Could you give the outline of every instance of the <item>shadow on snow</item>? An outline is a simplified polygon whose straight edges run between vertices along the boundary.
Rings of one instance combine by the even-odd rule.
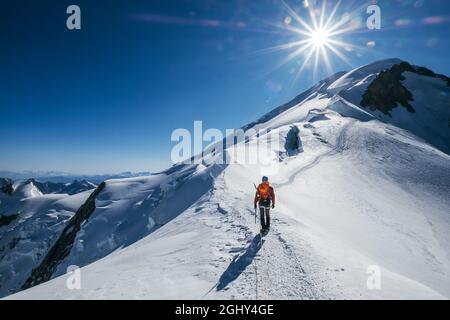
[[[256,256],[261,247],[261,234],[257,234],[253,239],[251,243],[247,249],[244,254],[239,254],[234,257],[233,260],[225,271],[220,278],[217,285],[216,290],[218,291],[223,290],[232,282],[238,278],[247,267],[251,264],[253,260]]]

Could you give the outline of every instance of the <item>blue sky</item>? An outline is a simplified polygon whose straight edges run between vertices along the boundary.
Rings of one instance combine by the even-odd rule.
[[[310,62],[296,79],[297,71],[306,58],[302,55],[277,68],[278,63],[288,56],[289,50],[268,52],[263,49],[295,41],[302,36],[282,28],[290,14],[279,0],[252,0],[81,1],[2,1],[0,24],[0,131],[1,138],[0,170],[56,170],[74,173],[112,173],[124,171],[157,171],[170,166],[171,132],[177,128],[193,129],[193,120],[202,120],[204,128],[236,128],[242,126],[290,99],[329,74],[323,64],[319,64],[318,72],[314,78]],[[387,1],[379,0],[382,12],[382,30],[370,31],[365,28],[366,10],[358,10],[353,20],[362,22],[360,28],[338,38],[358,47],[343,51],[352,67],[395,56],[437,72],[449,75],[450,2],[446,0],[409,0]],[[82,31],[69,31],[66,27],[66,7],[71,4],[79,5],[82,12]],[[362,5],[365,1],[343,1],[336,15],[336,20]],[[300,0],[285,2],[308,22],[308,13]],[[352,69],[345,62],[330,53],[333,72]],[[321,1],[310,0],[309,5],[320,7]],[[327,10],[332,9],[337,2],[329,0]]]

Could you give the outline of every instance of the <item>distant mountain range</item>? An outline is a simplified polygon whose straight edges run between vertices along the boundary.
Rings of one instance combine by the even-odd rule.
[[[76,180],[86,180],[98,184],[105,180],[114,179],[128,178],[132,177],[147,176],[152,174],[149,172],[140,172],[136,173],[130,172],[124,172],[116,174],[85,175],[81,174],[79,175],[56,171],[24,171],[20,172],[6,171],[0,171],[0,177],[15,180],[22,180],[35,179],[41,182],[64,183],[70,183]]]

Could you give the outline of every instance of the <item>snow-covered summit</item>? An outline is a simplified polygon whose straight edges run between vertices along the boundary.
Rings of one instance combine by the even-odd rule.
[[[304,120],[311,109],[334,110],[344,116],[349,116],[365,121],[377,119],[383,122],[392,124],[407,130],[435,146],[446,153],[450,153],[450,81],[448,77],[437,74],[425,68],[413,66],[406,62],[399,59],[387,59],[363,66],[348,72],[341,72],[323,81],[300,95],[290,102],[268,113],[255,122],[243,128],[246,130],[250,128],[263,129],[274,128],[286,124],[294,119],[298,121]],[[386,104],[390,104],[390,113],[385,112]],[[403,107],[402,103],[412,107],[408,108]]]

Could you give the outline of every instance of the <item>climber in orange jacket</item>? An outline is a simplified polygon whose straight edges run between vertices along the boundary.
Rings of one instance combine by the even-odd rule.
[[[270,208],[275,208],[275,196],[274,189],[269,185],[268,177],[264,176],[262,179],[262,182],[257,188],[254,200],[254,207],[256,211],[258,204],[259,204],[261,224],[261,234],[266,236],[270,229]]]

